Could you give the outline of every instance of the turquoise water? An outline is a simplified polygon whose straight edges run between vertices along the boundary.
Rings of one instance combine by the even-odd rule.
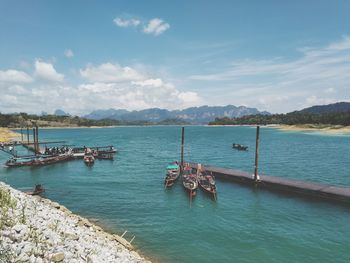
[[[46,197],[61,203],[73,211],[87,217],[99,219],[99,223],[111,231],[121,233],[125,230],[136,236],[134,244],[143,254],[154,260],[164,262],[350,262],[350,208],[246,187],[223,181],[218,181],[218,199],[216,203],[200,191],[189,209],[188,197],[179,182],[172,189],[165,191],[163,185],[165,166],[170,162],[179,158],[180,153],[181,127],[121,127],[101,129],[58,129],[40,130],[41,139],[66,140],[69,144],[84,145],[115,145],[119,151],[114,161],[97,161],[93,167],[86,167],[81,160],[38,168],[0,169],[0,179],[17,188],[31,187],[37,183],[43,183],[47,189]],[[350,186],[350,136],[335,136],[294,132],[283,132],[273,129],[261,129],[260,173],[346,186]],[[255,136],[255,129],[248,127],[191,127],[186,127],[185,154],[187,160],[253,172]],[[230,146],[234,142],[248,145],[251,150],[247,152],[234,151]],[[8,156],[0,153],[0,162],[4,162]]]

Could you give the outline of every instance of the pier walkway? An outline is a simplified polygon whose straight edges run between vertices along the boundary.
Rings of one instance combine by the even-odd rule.
[[[220,178],[234,181],[241,184],[249,185],[286,193],[291,193],[299,195],[312,197],[321,199],[325,199],[330,201],[344,203],[350,205],[350,187],[339,187],[325,184],[301,181],[302,180],[295,180],[283,177],[263,175],[259,175],[259,180],[257,183],[254,179],[254,174],[237,170],[224,168],[201,164],[202,169],[210,171],[218,178]],[[191,167],[197,169],[199,163],[189,163]]]

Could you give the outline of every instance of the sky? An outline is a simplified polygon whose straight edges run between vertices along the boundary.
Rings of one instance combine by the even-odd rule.
[[[57,108],[73,114],[83,115],[97,109],[116,109],[139,110],[149,108],[181,109],[196,106],[243,105],[275,113],[284,113],[310,106],[350,100],[350,1],[299,0],[289,1],[272,0],[260,1],[209,0],[147,1],[78,1],[0,0],[0,112],[53,113]]]

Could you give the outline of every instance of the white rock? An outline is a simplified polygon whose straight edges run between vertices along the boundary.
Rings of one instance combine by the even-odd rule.
[[[14,226],[13,225],[12,230],[13,230],[17,232],[17,233],[24,232],[28,232],[28,227],[27,225],[19,224]]]
[[[119,239],[105,232],[101,228],[97,227],[86,219],[73,214],[63,206],[45,199],[31,197],[24,194],[5,185],[0,182],[0,186],[10,190],[11,196],[17,199],[17,209],[10,211],[10,215],[17,224],[13,227],[5,226],[4,230],[0,231],[1,241],[4,247],[17,256],[14,260],[16,262],[35,262],[39,263],[60,262],[67,262],[71,263],[86,262],[94,263],[105,262],[148,262],[134,252],[130,251],[120,244]],[[26,224],[20,224],[19,221],[22,215],[22,207],[25,206]]]
[[[87,263],[98,263],[99,262],[97,256],[95,255],[90,255],[88,256],[87,257]]]
[[[36,259],[37,258],[33,255],[31,255],[29,259],[29,262],[31,263],[35,263]]]
[[[52,255],[51,254],[50,260],[54,262],[60,262],[64,260],[65,258],[65,254],[63,252],[59,252],[57,253],[56,253]]]

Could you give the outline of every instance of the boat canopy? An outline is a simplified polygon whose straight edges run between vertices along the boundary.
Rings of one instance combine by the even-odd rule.
[[[168,165],[166,169],[169,170],[175,169],[179,169],[179,166],[177,165]]]

